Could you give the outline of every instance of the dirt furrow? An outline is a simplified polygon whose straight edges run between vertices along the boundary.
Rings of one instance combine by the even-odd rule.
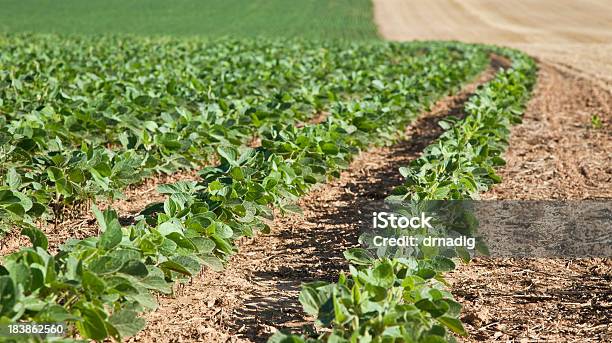
[[[609,317],[612,310],[612,259],[506,259],[481,258],[461,267],[449,276],[453,291],[464,307],[464,319],[471,334],[469,341],[535,341],[558,342],[597,342],[612,341],[612,322]],[[505,155],[507,165],[500,170],[503,182],[484,195],[484,199],[579,199],[612,198],[612,109],[612,95],[589,80],[564,71],[552,64],[541,63],[536,90],[523,118],[523,123],[513,128],[509,148]],[[600,128],[593,127],[592,115],[596,115],[603,121]]]
[[[319,187],[300,200],[304,214],[277,218],[271,234],[240,242],[239,253],[232,257],[225,271],[218,273],[207,271],[187,285],[178,289],[174,297],[160,298],[160,306],[158,310],[147,315],[148,327],[132,341],[148,342],[263,342],[276,330],[296,331],[310,325],[297,300],[301,283],[318,280],[335,281],[340,271],[348,269],[342,254],[346,249],[357,245],[359,222],[369,216],[368,206],[385,198],[393,188],[402,182],[398,169],[419,156],[423,149],[437,138],[443,130],[436,123],[448,115],[461,116],[463,105],[478,85],[491,78],[496,68],[492,67],[458,94],[441,101],[406,129],[406,139],[390,147],[373,148],[358,155],[341,177]],[[498,67],[500,62],[492,64]]]
[[[589,80],[575,74],[566,72],[554,64],[541,62],[537,86],[523,118],[523,123],[513,128],[509,148],[505,155],[508,164],[500,170],[504,181],[490,192],[483,196],[488,199],[577,199],[612,198],[612,190],[609,186],[612,182],[612,95]],[[602,122],[598,125],[593,122],[594,116]]]

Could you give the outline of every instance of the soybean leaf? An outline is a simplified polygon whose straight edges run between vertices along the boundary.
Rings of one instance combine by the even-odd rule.
[[[39,247],[45,250],[48,248],[48,240],[45,234],[41,230],[36,227],[32,226],[27,226],[22,229],[21,233],[29,238],[34,248]]]
[[[109,321],[118,332],[121,337],[130,337],[135,335],[144,328],[146,323],[144,319],[139,317],[136,312],[128,310],[121,310],[114,314],[109,318]]]

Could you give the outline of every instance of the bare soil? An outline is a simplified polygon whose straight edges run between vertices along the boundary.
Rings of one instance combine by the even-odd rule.
[[[540,61],[538,81],[533,98],[529,103],[523,118],[523,123],[513,128],[508,150],[504,153],[508,164],[499,170],[504,181],[482,197],[488,199],[526,199],[533,200],[556,199],[579,199],[612,198],[612,121],[612,95],[583,76],[568,73],[554,64]],[[595,128],[592,123],[592,115],[597,115],[602,121],[602,128]]]
[[[471,335],[466,341],[587,342],[612,341],[612,282],[612,259],[591,258],[575,259],[507,259],[479,258],[449,274],[451,289],[464,307],[463,319]],[[589,80],[566,72],[549,63],[540,63],[538,84],[521,123],[513,129],[508,150],[505,155],[508,164],[499,171],[504,181],[483,195],[484,199],[612,199],[612,138],[611,134],[612,96]],[[595,130],[590,122],[592,113],[599,113],[604,120],[603,127]]]

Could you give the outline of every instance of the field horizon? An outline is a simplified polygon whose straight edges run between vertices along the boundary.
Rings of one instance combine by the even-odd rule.
[[[98,1],[60,0],[52,1],[30,0],[1,0],[0,5],[0,32],[50,33],[88,35],[110,34],[125,35],[157,36],[244,37],[302,37],[318,39],[344,39],[357,40],[378,39],[377,29],[372,20],[371,0],[337,0],[332,2],[324,0],[293,1],[275,0],[179,0],[175,1],[151,0],[140,0],[124,1],[120,0]]]

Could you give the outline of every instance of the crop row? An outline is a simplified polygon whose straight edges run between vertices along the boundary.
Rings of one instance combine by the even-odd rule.
[[[419,248],[411,256],[378,249],[375,253],[359,248],[344,253],[351,265],[349,275],[341,274],[337,283],[316,282],[305,285],[299,297],[305,311],[317,319],[316,323],[323,333],[315,338],[295,336],[279,333],[268,340],[273,343],[338,342],[454,342],[456,335],[468,335],[459,319],[461,307],[447,289],[442,273],[454,269],[453,255],[469,261],[471,255],[463,248],[451,253]],[[505,163],[501,156],[508,144],[510,126],[519,122],[536,79],[536,67],[533,60],[522,52],[498,48],[487,49],[507,57],[513,62],[510,68],[500,71],[471,97],[464,107],[465,118],[449,118],[440,124],[447,130],[437,141],[426,148],[422,156],[399,170],[405,179],[403,185],[393,190],[393,194],[387,200],[391,202],[403,202],[414,208],[427,208],[429,200],[452,200],[477,199],[479,194],[501,180],[494,169]],[[397,232],[397,236],[415,233]]]
[[[200,272],[203,265],[220,270],[226,256],[234,252],[234,239],[269,230],[268,220],[272,219],[273,206],[287,212],[296,210],[294,201],[309,190],[312,185],[337,175],[358,151],[371,145],[390,143],[402,128],[437,99],[457,89],[484,69],[488,61],[485,52],[473,46],[447,43],[377,44],[348,45],[334,53],[335,64],[344,63],[353,72],[335,67],[327,70],[326,61],[321,61],[324,69],[308,88],[327,89],[324,97],[329,114],[321,124],[276,121],[257,132],[262,144],[255,148],[232,142],[215,145],[215,151],[221,162],[217,167],[204,167],[200,172],[201,182],[182,182],[161,186],[158,191],[168,195],[165,203],[149,206],[136,224],[122,228],[115,212],[110,209],[103,211],[93,208],[101,232],[100,236],[66,242],[55,256],[47,252],[47,240],[43,232],[32,226],[24,227],[23,233],[29,236],[33,245],[3,258],[0,268],[0,322],[21,321],[49,322],[66,321],[74,324],[72,332],[84,338],[100,340],[110,337],[117,339],[135,334],[145,325],[137,313],[157,307],[152,292],[172,293],[172,282],[181,281]],[[247,69],[260,74],[262,66],[268,66],[268,72],[274,72],[279,63],[292,61],[261,58]],[[291,48],[309,54],[324,53],[328,49],[298,43]],[[240,51],[257,46],[232,42],[224,46]],[[318,83],[330,77],[335,80],[325,88]],[[230,53],[223,52],[216,62],[222,64]],[[283,48],[278,44],[269,48],[283,55]],[[233,108],[220,106],[223,113]],[[235,101],[241,101],[246,94],[240,94]],[[260,85],[250,91],[256,91],[264,86]],[[294,69],[287,66],[286,74]],[[255,120],[247,124],[257,126]]]
[[[310,43],[250,41],[225,41],[215,42],[103,38],[93,43],[88,39],[68,39],[51,36],[17,36],[0,39],[3,52],[0,56],[0,221],[0,235],[3,227],[40,223],[74,210],[76,205],[106,198],[113,200],[121,197],[124,188],[156,173],[172,173],[179,169],[197,168],[218,160],[217,146],[248,146],[279,123],[300,125],[329,112],[332,104],[365,94],[371,89],[373,81],[389,83],[399,75],[411,75],[424,71],[417,55],[420,45],[342,44],[317,45]]]

